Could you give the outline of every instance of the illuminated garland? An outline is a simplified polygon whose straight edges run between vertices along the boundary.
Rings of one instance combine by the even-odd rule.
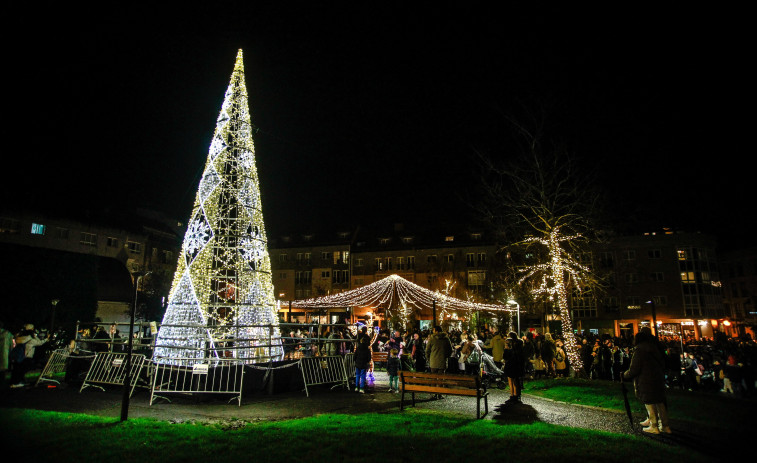
[[[578,371],[584,369],[580,354],[580,347],[573,332],[571,316],[569,308],[567,291],[568,283],[572,281],[580,292],[583,275],[591,271],[582,265],[563,249],[561,243],[580,238],[582,235],[572,235],[560,236],[560,227],[554,227],[546,238],[533,237],[524,241],[528,243],[537,243],[547,247],[549,255],[548,263],[533,265],[523,270],[524,276],[518,281],[521,285],[525,280],[539,278],[539,285],[531,291],[536,295],[547,295],[551,301],[556,298],[560,312],[562,329],[565,345],[565,351],[574,369]]]
[[[502,305],[477,303],[461,300],[439,292],[429,290],[394,274],[383,279],[362,287],[341,293],[309,299],[291,301],[292,307],[305,308],[334,307],[392,307],[396,304],[405,314],[409,314],[412,307],[429,310],[433,307],[435,302],[440,311],[456,310],[467,311],[473,310],[506,311],[511,312],[515,310]]]
[[[281,358],[284,354],[281,346],[267,243],[260,198],[258,173],[256,169],[247,91],[245,85],[242,50],[238,51],[235,65],[219,116],[187,229],[168,301],[168,306],[157,338],[154,358],[157,363],[191,364],[193,359],[220,357],[226,352],[246,362],[258,362]]]

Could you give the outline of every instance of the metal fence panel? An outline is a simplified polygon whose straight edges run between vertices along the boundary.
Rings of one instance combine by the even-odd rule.
[[[103,388],[97,384],[114,385],[124,385],[127,369],[126,367],[128,354],[124,353],[101,352],[96,354],[80,390],[80,392],[89,386],[93,386]],[[141,354],[132,354],[130,373],[130,395],[132,394],[138,381],[143,380],[140,376],[142,372],[145,361],[145,356]]]
[[[344,359],[340,356],[328,356],[326,357],[318,357],[304,358],[300,359],[300,367],[302,372],[306,395],[309,397],[308,386],[324,384],[331,384],[336,383],[348,388],[348,380],[345,368]]]
[[[53,379],[54,374],[65,372],[66,368],[66,361],[70,354],[70,350],[63,348],[65,349],[58,349],[52,352],[41,374],[34,385],[37,386],[42,382],[53,382],[60,385],[60,381]]]
[[[176,359],[178,364],[155,363],[154,368],[153,381],[151,390],[150,405],[158,398],[168,399],[160,394],[182,393],[187,394],[233,394],[241,407],[242,390],[244,373],[244,363],[237,359],[220,359],[216,358],[206,359],[187,359]]]

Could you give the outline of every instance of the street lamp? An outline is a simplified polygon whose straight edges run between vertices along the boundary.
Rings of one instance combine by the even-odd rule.
[[[134,281],[134,302],[131,308],[126,363],[126,369],[124,378],[121,414],[120,420],[125,422],[128,418],[128,411],[130,395],[131,371],[131,361],[133,349],[133,334],[134,322],[136,314],[138,288],[139,286],[139,280],[143,277],[151,273],[152,272],[146,272],[136,271],[131,273]]]
[[[509,300],[508,299],[507,304],[515,304],[517,309],[517,329],[518,335],[520,338],[521,333],[520,320],[520,306],[518,302],[514,300]]]
[[[53,335],[54,337],[55,329],[55,315],[56,307],[59,302],[59,299],[53,299],[52,301],[51,299],[52,309],[52,313],[50,327],[50,331],[51,339]]]

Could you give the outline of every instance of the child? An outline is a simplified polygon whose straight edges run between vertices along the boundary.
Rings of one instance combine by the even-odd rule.
[[[398,383],[398,375],[400,364],[400,360],[398,356],[398,349],[391,349],[390,354],[387,360],[387,372],[389,376],[389,392],[399,392]]]

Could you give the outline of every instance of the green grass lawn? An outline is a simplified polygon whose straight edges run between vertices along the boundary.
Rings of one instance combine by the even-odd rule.
[[[676,389],[668,389],[667,394],[669,413],[672,419],[699,425],[715,426],[736,431],[742,431],[744,426],[753,427],[752,423],[755,411],[757,411],[757,401],[740,399],[720,394],[683,391]],[[551,379],[527,381],[523,388],[525,393],[563,402],[580,404],[621,411],[625,410],[620,384],[615,382],[574,378]],[[645,414],[643,406],[635,397],[632,383],[626,383],[630,405],[634,413]]]
[[[414,409],[399,413],[348,415],[327,414],[305,419],[233,425],[172,424],[148,419],[135,419],[122,423],[114,419],[78,414],[4,408],[0,413],[0,425],[5,431],[5,439],[12,447],[5,450],[24,449],[32,452],[34,461],[97,461],[142,462],[201,461],[212,459],[262,461],[337,461],[384,462],[410,455],[430,461],[463,461],[473,458],[503,458],[507,461],[522,461],[546,458],[558,458],[562,461],[643,462],[668,462],[680,456],[681,449],[648,438],[562,427],[538,422],[526,425],[502,424],[489,420],[476,420],[442,412]],[[705,456],[686,454],[687,461],[706,461]]]

